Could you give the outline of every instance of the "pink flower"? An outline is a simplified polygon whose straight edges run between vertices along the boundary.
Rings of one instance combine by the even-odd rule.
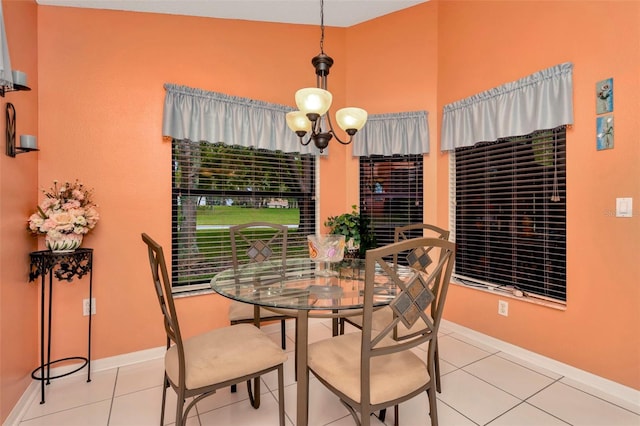
[[[80,201],[76,200],[70,200],[63,204],[62,208],[65,210],[77,209],[77,208],[81,207],[81,205]]]
[[[41,217],[39,213],[35,213],[30,216],[29,221],[29,229],[33,232],[39,232],[41,227],[44,223],[44,218]]]
[[[74,189],[72,192],[73,196],[75,199],[80,201],[84,200],[85,196],[83,192],[77,189]]]

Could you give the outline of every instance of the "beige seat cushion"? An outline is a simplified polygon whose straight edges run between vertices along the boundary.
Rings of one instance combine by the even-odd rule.
[[[283,350],[263,332],[251,324],[240,324],[217,329],[191,338],[184,341],[186,372],[185,382],[188,389],[192,389],[237,378],[273,367],[286,361],[287,357]],[[178,383],[179,374],[177,346],[173,345],[165,354],[165,368],[168,376],[173,383]]]
[[[254,305],[236,301],[232,301],[229,308],[229,318],[231,322],[245,320],[252,320],[254,317]],[[280,318],[284,315],[273,312],[261,307],[260,312],[260,319]],[[296,317],[296,310],[282,310],[287,312],[287,316]]]
[[[309,345],[308,354],[308,364],[312,371],[343,393],[355,401],[360,402],[361,384],[360,386],[361,338],[361,333],[351,333],[327,339]],[[419,357],[410,350],[376,357],[371,360],[370,392],[372,405],[387,402],[408,394],[422,387],[428,383],[429,377],[427,366]]]

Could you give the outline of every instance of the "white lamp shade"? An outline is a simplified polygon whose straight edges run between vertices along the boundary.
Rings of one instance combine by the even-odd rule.
[[[316,88],[304,88],[297,91],[295,95],[295,100],[298,107],[304,114],[315,113],[321,116],[325,114],[330,108],[332,101],[332,94],[324,89]]]
[[[351,129],[359,130],[363,127],[367,120],[368,114],[364,109],[352,107],[348,107],[340,109],[336,113],[336,118],[338,125],[341,129],[345,131]]]
[[[294,132],[303,131],[308,133],[311,129],[311,122],[306,116],[304,112],[300,111],[294,111],[286,114],[286,121],[289,128]]]

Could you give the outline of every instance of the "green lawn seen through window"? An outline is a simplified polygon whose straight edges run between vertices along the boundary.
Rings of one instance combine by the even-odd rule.
[[[299,225],[299,209],[295,208],[257,208],[234,206],[199,206],[197,213],[197,225],[233,225],[259,221],[288,225]]]

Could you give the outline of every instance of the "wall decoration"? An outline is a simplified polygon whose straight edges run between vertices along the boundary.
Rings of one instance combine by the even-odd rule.
[[[614,120],[613,115],[604,115],[606,116],[597,117],[596,122],[597,150],[612,149],[614,145]]]
[[[608,78],[610,79],[603,80],[596,83],[596,114],[601,114],[611,112],[613,111],[613,78]]]

